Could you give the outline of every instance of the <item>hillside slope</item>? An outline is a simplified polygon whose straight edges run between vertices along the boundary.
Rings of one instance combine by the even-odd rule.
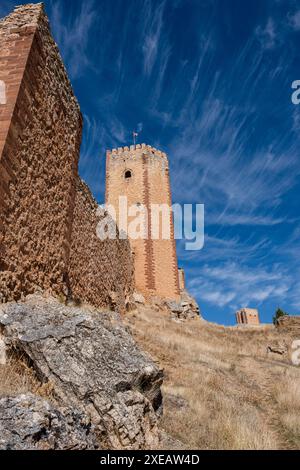
[[[188,322],[178,323],[171,319],[167,313],[140,306],[138,313],[130,313],[125,319],[139,344],[165,370],[164,391],[164,416],[161,423],[161,429],[172,438],[162,444],[164,448],[174,447],[190,449],[300,449],[300,368],[292,365],[290,354],[293,340],[300,339],[296,332],[277,331],[272,325],[259,328],[227,328],[207,323],[198,319]],[[268,345],[276,349],[287,346],[286,354],[267,353]]]

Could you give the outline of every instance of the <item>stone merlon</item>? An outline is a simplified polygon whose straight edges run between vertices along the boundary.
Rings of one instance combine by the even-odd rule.
[[[121,147],[117,149],[108,150],[108,154],[117,155],[127,154],[127,153],[136,151],[137,150],[145,150],[145,152],[149,152],[156,155],[161,157],[167,159],[167,154],[149,145],[147,145],[143,143],[144,144],[140,144],[129,146]]]

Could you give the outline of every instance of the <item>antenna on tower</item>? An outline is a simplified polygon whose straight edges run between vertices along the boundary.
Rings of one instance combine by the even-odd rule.
[[[134,146],[136,146],[137,138],[139,134],[138,133],[134,131],[133,134],[133,140]]]

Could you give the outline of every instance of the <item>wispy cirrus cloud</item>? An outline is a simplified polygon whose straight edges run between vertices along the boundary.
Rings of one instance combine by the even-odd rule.
[[[288,20],[291,27],[296,31],[300,31],[300,9],[295,12],[288,15]]]
[[[96,3],[92,0],[80,3],[79,10],[76,5],[72,6],[68,9],[68,15],[66,15],[62,3],[56,0],[51,0],[51,8],[50,12],[51,26],[54,36],[61,48],[62,54],[67,65],[70,74],[73,79],[77,79],[85,73],[87,68],[93,66],[90,57],[90,51],[88,47],[91,40],[93,26],[100,15],[96,7]]]
[[[209,83],[204,79],[207,68],[207,60],[200,60],[201,66],[197,73],[202,78],[192,101],[188,98],[186,107],[182,111],[180,117],[176,122],[177,138],[173,143],[170,153],[176,156],[175,160],[178,164],[172,176],[176,200],[196,198],[207,205],[209,212],[207,221],[218,221],[220,225],[258,225],[272,226],[288,221],[285,217],[276,214],[278,206],[285,195],[295,184],[300,173],[298,162],[298,142],[288,137],[295,121],[291,112],[290,119],[290,127],[285,134],[280,133],[261,136],[260,127],[265,124],[265,119],[272,110],[268,110],[264,102],[260,103],[261,90],[265,88],[270,79],[269,74],[261,55],[261,51],[255,48],[255,38],[247,42],[236,58],[233,69],[228,72],[228,77],[216,71]],[[231,81],[239,84],[238,100],[233,99],[233,95],[229,88]],[[254,69],[244,78],[244,70],[250,55]],[[283,79],[289,66],[288,61],[284,67],[280,64],[276,73]],[[179,181],[188,181],[190,185],[180,184]]]
[[[208,303],[215,304],[219,307],[227,307],[229,312],[233,314],[237,308],[253,306],[257,306],[271,298],[276,299],[279,303],[286,297],[291,289],[291,277],[287,272],[283,277],[282,272],[278,272],[278,267],[269,270],[261,266],[253,268],[249,265],[242,263],[228,262],[217,266],[205,265],[199,270],[199,275],[191,281],[189,287],[193,293]]]
[[[260,25],[255,29],[255,34],[257,38],[260,42],[263,49],[272,49],[277,45],[278,39],[278,35],[276,29],[276,25],[274,19],[270,17],[271,18],[268,18],[267,22],[264,27]]]
[[[146,0],[143,8],[144,14],[144,24],[143,22],[144,36],[143,50],[144,58],[144,69],[146,74],[150,75],[155,64],[158,54],[164,25],[163,18],[166,2],[162,1],[158,6],[150,0]]]
[[[278,218],[272,217],[268,215],[252,215],[248,213],[243,214],[237,213],[224,213],[226,214],[221,214],[217,216],[216,215],[208,218],[207,222],[210,224],[219,224],[232,226],[236,226],[240,225],[245,226],[268,226],[268,227],[286,223],[284,224],[288,223],[287,219],[283,217]]]

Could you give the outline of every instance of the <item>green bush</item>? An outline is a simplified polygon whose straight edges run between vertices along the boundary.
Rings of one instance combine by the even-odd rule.
[[[279,318],[285,316],[286,316],[289,314],[282,310],[283,309],[278,308],[276,312],[274,318],[273,316],[273,321],[274,325],[276,325]]]

